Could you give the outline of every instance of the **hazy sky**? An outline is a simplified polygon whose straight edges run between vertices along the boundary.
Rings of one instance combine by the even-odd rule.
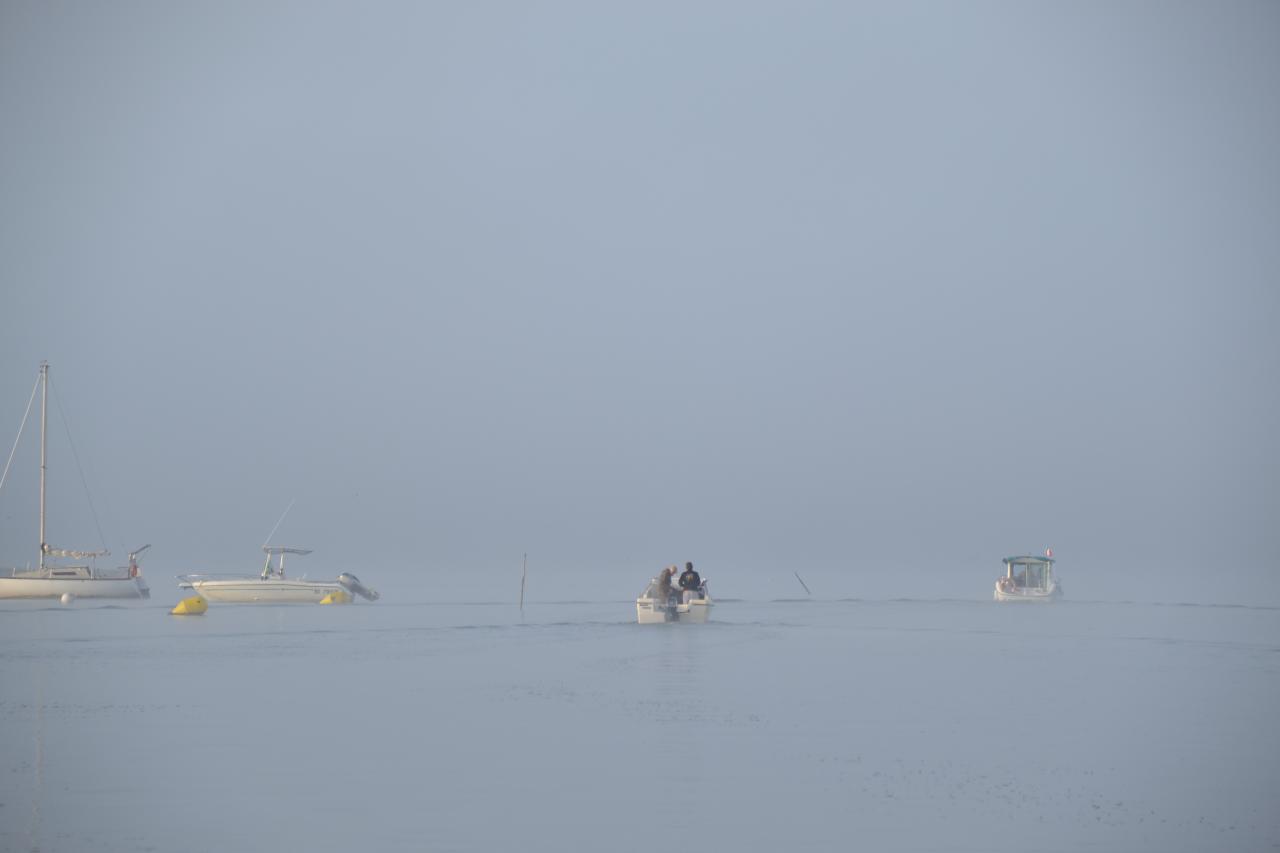
[[[1208,599],[1279,602],[1280,370],[1280,5],[1271,2],[1031,3],[94,3],[2,1],[0,8],[0,434],[7,455],[42,359],[48,359],[107,544],[117,554],[150,541],[152,575],[257,567],[259,546],[290,500],[298,500],[275,540],[315,548],[313,569],[361,568],[366,580],[509,586],[523,553],[557,583],[626,597],[664,563],[693,559],[732,591],[775,592],[796,568],[844,595],[891,577],[913,595],[924,579],[985,596],[1005,554],[1054,547],[1068,594],[1170,573]],[[99,537],[59,420],[51,425],[50,541],[92,548]],[[0,500],[0,564],[35,559],[35,431],[28,432]]]

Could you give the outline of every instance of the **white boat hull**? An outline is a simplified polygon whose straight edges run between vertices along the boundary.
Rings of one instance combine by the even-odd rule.
[[[681,603],[674,606],[660,606],[655,599],[642,597],[636,600],[637,619],[640,624],[655,624],[669,622],[696,623],[704,623],[708,621],[712,603],[709,598],[697,599],[687,603]]]
[[[29,599],[62,598],[65,594],[74,598],[99,599],[148,599],[150,595],[149,587],[141,577],[100,578],[0,577],[0,599]]]
[[[339,583],[301,580],[249,579],[229,580],[225,579],[193,580],[188,585],[208,601],[232,603],[318,603],[326,596],[344,589]]]
[[[1032,589],[1018,588],[1008,589],[1004,588],[997,582],[994,592],[994,600],[998,602],[1024,602],[1047,603],[1055,601],[1062,597],[1061,587],[1055,582],[1046,589],[1030,588]]]

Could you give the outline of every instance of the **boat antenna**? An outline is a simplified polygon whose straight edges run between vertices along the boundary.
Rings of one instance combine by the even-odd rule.
[[[525,592],[527,569],[527,551],[523,558],[519,606],[521,613],[523,610],[523,604]]]
[[[797,579],[805,590],[807,594],[811,596],[811,592],[799,575],[798,572],[793,570],[793,575],[794,573]]]
[[[290,502],[266,538],[263,544],[264,549],[269,544],[272,538],[296,502],[296,497],[290,501]]]
[[[2,489],[8,474],[33,404],[36,394],[40,387],[40,378],[38,377],[35,384],[25,412],[12,448],[2,474],[0,474],[0,489]]]

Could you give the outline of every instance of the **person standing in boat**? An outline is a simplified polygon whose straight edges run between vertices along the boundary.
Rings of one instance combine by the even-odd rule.
[[[699,593],[702,581],[699,574],[694,570],[692,562],[687,562],[685,570],[680,576],[678,580],[679,587],[682,592],[682,599],[686,604],[691,600]]]
[[[659,602],[664,606],[669,606],[673,594],[672,579],[675,575],[677,570],[675,565],[663,569],[657,580],[657,594]]]

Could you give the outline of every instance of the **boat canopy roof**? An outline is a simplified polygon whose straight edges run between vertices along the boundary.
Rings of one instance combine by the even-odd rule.
[[[1055,562],[1053,558],[1025,555],[1011,556],[1004,558],[1004,563],[1008,564],[1019,565],[1052,564]]]
[[[291,554],[306,555],[312,553],[311,549],[305,549],[286,547],[263,545],[262,550],[268,554]]]

